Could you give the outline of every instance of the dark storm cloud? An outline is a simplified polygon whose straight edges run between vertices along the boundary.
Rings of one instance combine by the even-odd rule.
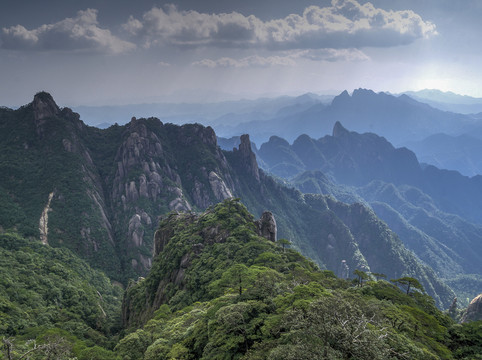
[[[97,10],[93,9],[88,9],[84,11],[78,11],[77,16],[73,18],[67,18],[56,23],[43,25],[35,29],[29,30],[22,25],[18,25],[7,28],[3,28],[1,34],[2,48],[17,50],[37,50],[46,51],[50,50],[73,51],[90,51],[112,53],[121,53],[135,48],[135,45],[112,35],[110,31],[99,27],[97,19]]]
[[[361,4],[354,0],[333,0],[331,6],[327,7],[310,6],[305,9],[301,15],[291,14],[283,18],[264,21],[253,15],[246,16],[237,12],[210,14],[193,11],[180,11],[174,6],[169,6],[164,9],[154,7],[139,19],[132,17],[123,25],[124,29],[147,48],[158,45],[234,47],[260,47],[273,50],[339,48],[383,47],[407,44],[421,38],[427,38],[436,34],[435,24],[425,21],[417,14],[411,10],[397,11],[388,11],[374,7],[371,3]]]

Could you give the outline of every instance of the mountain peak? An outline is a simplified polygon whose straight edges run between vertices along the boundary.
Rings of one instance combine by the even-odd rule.
[[[32,103],[33,108],[34,112],[34,117],[36,121],[40,120],[60,114],[60,110],[53,98],[49,93],[43,91],[36,94]]]
[[[337,121],[334,126],[332,134],[333,137],[340,137],[350,133],[349,132],[345,127],[344,129],[343,125],[338,121]]]
[[[257,163],[255,154],[252,152],[250,139],[248,134],[243,134],[240,138],[239,152],[241,156],[244,168],[255,177],[258,182],[260,180],[259,175],[259,171]]]
[[[360,88],[359,89],[355,89],[353,92],[352,97],[365,96],[367,96],[376,95],[376,94],[373,90]]]

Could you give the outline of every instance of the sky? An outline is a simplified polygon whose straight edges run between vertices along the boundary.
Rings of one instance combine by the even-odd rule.
[[[135,0],[0,0],[0,106],[13,107],[29,103],[37,91],[49,91],[60,106],[107,105],[158,102],[196,102],[284,95],[298,95],[309,92],[335,95],[346,89],[364,88],[395,93],[409,90],[436,89],[482,98],[482,0],[330,0],[326,1],[286,0],[175,0],[171,1]]]

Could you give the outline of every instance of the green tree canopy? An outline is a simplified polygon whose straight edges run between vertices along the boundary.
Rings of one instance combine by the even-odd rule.
[[[423,287],[418,280],[412,277],[401,277],[403,278],[395,279],[391,279],[391,283],[392,282],[398,286],[402,287],[407,292],[405,293],[410,294],[411,291],[415,289],[418,290],[423,293],[425,292]]]

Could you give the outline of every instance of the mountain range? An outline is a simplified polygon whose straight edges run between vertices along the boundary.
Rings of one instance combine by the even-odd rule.
[[[253,140],[258,144],[266,141],[270,136],[275,135],[292,141],[302,134],[309,134],[314,137],[320,137],[330,132],[337,120],[356,132],[372,132],[385,137],[393,143],[398,144],[408,141],[421,140],[428,136],[441,132],[451,135],[460,135],[480,126],[480,120],[477,116],[460,114],[443,111],[417,101],[406,95],[395,96],[385,93],[376,93],[371,90],[357,89],[351,95],[346,91],[335,97],[331,103],[327,105],[319,103],[305,110],[290,115],[276,117],[266,121],[254,121],[233,126],[227,135],[225,130],[218,132],[220,136],[232,136],[247,132],[254,134]]]
[[[115,123],[123,125],[127,123],[132,116],[141,117],[157,116],[161,121],[180,124],[197,122],[213,128],[218,136],[227,138],[245,133],[251,133],[251,140],[260,145],[274,134],[293,142],[299,135],[307,134],[313,137],[319,137],[330,133],[335,122],[339,121],[351,129],[360,132],[373,132],[385,137],[396,146],[406,146],[416,153],[420,161],[442,168],[456,170],[466,175],[472,176],[481,173],[477,159],[482,133],[481,118],[482,100],[452,93],[435,90],[425,90],[394,95],[387,93],[378,93],[364,89],[356,89],[351,95],[345,91],[337,96],[319,95],[309,93],[295,97],[262,98],[254,100],[227,101],[204,103],[161,103],[108,106],[80,106],[73,109],[83,115],[83,119],[86,124],[106,128]],[[443,146],[445,142],[450,144],[450,154]]]
[[[385,139],[372,133],[361,134],[347,130],[339,122],[334,125],[333,134],[316,140],[306,135],[300,136],[290,145],[286,140],[272,136],[270,141],[261,145],[258,154],[267,171],[288,180],[305,193],[329,194],[344,202],[351,203],[363,202],[368,206],[398,234],[406,246],[413,251],[442,277],[451,278],[461,274],[475,274],[480,279],[482,269],[481,226],[482,213],[479,207],[482,188],[480,175],[470,178],[453,171],[443,170],[419,163],[414,153],[405,148],[395,148]]]
[[[478,114],[482,112],[482,98],[476,98],[465,95],[459,95],[449,91],[448,92],[444,92],[434,89],[424,89],[426,90],[414,91],[408,91],[403,93],[420,102],[426,103],[435,108],[446,111],[465,114]]]
[[[330,269],[342,276],[345,265],[352,271],[358,268],[382,273],[395,278],[406,274],[419,278],[429,293],[435,297],[440,306],[447,306],[453,296],[451,290],[439,280],[430,268],[422,264],[410,251],[406,250],[398,238],[369,208],[358,204],[346,205],[325,196],[305,195],[280,183],[260,170],[247,135],[241,137],[239,147],[233,151],[222,151],[217,145],[214,130],[200,125],[182,125],[163,124],[159,119],[132,119],[129,124],[103,130],[87,126],[68,108],[60,109],[48,93],[38,93],[30,104],[15,110],[1,109],[1,172],[0,193],[4,204],[0,223],[3,229],[16,229],[25,236],[40,239],[46,244],[69,248],[97,268],[104,270],[111,278],[125,283],[130,278],[146,274],[151,267],[154,230],[161,216],[171,211],[198,211],[232,196],[240,197],[252,213],[259,217],[265,210],[271,211],[276,219],[279,237],[287,238],[304,254],[312,258],[323,268]]]
[[[299,136],[292,144],[276,135],[258,149],[248,135],[218,140],[227,150],[220,149],[214,129],[198,124],[173,125],[154,118],[131,118],[129,123],[104,129],[88,126],[70,108],[60,108],[48,93],[41,92],[28,104],[17,109],[0,108],[0,329],[3,358],[152,359],[169,358],[242,359],[358,358],[363,359],[470,359],[478,354],[480,321],[456,326],[455,321],[478,318],[478,297],[470,304],[470,312],[458,309],[456,294],[465,307],[465,298],[481,291],[479,176],[471,178],[418,163],[416,156],[406,148],[397,149],[383,137],[349,131],[336,121],[332,135],[315,140],[307,135]],[[287,108],[282,112],[289,117],[297,111]]]
[[[455,170],[466,176],[474,176],[482,173],[482,164],[480,159],[480,155],[482,151],[482,139],[476,134],[464,134],[455,136],[439,133],[430,136],[420,141],[412,141],[402,144],[416,153],[419,161],[424,163],[433,165],[439,168]]]

